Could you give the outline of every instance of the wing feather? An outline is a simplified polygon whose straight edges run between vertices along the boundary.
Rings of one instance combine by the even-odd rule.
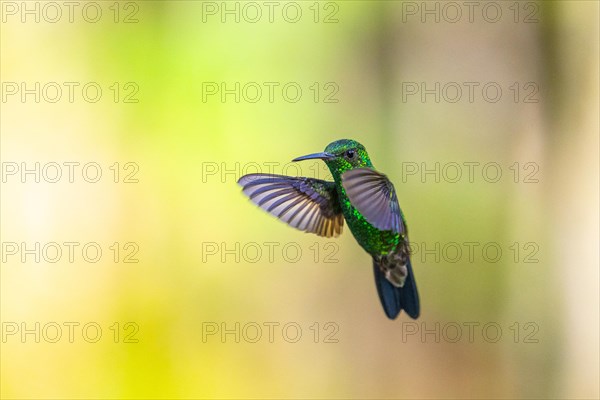
[[[262,209],[277,217],[284,222],[300,230],[327,237],[337,236],[342,232],[343,222],[343,217],[334,183],[311,178],[297,177],[292,177],[270,174],[248,174],[240,178],[238,182],[242,187],[245,194]]]
[[[370,168],[357,168],[345,172],[342,176],[342,184],[351,203],[365,218],[368,222],[377,228],[383,230],[389,230],[403,234],[406,232],[406,228],[393,185],[386,176]]]

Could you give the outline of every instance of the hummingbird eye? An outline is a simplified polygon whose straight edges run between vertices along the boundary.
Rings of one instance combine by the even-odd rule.
[[[348,150],[346,153],[346,157],[349,159],[353,159],[355,155],[355,151],[353,150]]]

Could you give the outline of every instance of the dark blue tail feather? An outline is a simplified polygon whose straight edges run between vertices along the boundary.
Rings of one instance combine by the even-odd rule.
[[[393,285],[388,281],[374,258],[373,265],[376,285],[381,303],[388,318],[395,319],[403,308],[412,319],[418,318],[420,311],[420,306],[418,293],[410,259],[407,265],[408,274],[404,286],[400,288]]]

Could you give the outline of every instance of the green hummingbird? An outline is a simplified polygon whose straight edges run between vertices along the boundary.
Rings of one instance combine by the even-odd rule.
[[[324,151],[296,158],[292,161],[320,159],[325,162],[333,177],[334,182],[305,177],[294,177],[271,174],[250,174],[242,176],[238,181],[246,195],[258,206],[295,228],[326,237],[337,237],[341,232],[345,219],[353,235],[363,249],[372,256],[375,281],[380,301],[388,318],[395,319],[403,308],[411,318],[418,318],[420,311],[419,298],[410,258],[407,226],[393,185],[385,175],[375,170],[364,146],[354,140],[342,139],[329,144]]]

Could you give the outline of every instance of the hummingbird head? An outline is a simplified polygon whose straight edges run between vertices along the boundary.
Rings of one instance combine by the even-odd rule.
[[[338,181],[344,172],[351,169],[365,167],[373,167],[365,147],[356,141],[348,139],[342,139],[331,143],[326,147],[324,152],[311,154],[296,158],[291,161],[299,161],[311,159],[321,159],[325,162],[333,176],[334,180]]]

